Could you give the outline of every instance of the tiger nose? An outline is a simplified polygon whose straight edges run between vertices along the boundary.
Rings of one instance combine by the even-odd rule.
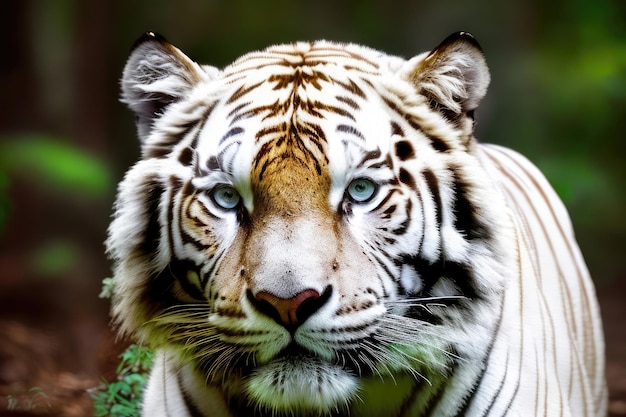
[[[267,291],[262,291],[253,296],[248,290],[248,297],[252,304],[261,312],[272,318],[278,323],[282,325],[291,331],[306,321],[312,315],[323,306],[330,297],[331,293],[330,286],[326,288],[322,294],[313,289],[304,290],[293,297],[287,299],[279,297]]]

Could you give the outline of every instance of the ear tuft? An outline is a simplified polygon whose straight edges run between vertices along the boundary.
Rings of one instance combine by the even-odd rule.
[[[155,41],[165,45],[169,44],[166,38],[159,34],[158,33],[149,31],[144,33],[138,38],[134,42],[130,50],[131,54],[144,43],[149,42]]]
[[[432,106],[449,115],[450,111],[456,117],[474,110],[485,96],[490,79],[489,71],[481,47],[472,35],[466,32],[457,32],[447,38],[424,58],[419,60],[409,75],[411,80],[422,94],[428,98]]]
[[[154,120],[160,116],[168,105],[181,99],[198,83],[206,77],[206,73],[201,67],[186,56],[163,37],[152,32],[147,32],[134,43],[129,57],[124,69],[121,85],[122,89],[122,100],[136,114],[138,134],[143,142],[150,133]]]

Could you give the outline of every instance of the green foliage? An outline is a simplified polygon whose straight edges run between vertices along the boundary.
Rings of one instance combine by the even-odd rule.
[[[149,371],[153,363],[154,352],[147,348],[133,344],[120,356],[121,361],[116,371],[117,375],[117,381],[110,382],[103,378],[101,384],[92,390],[91,394],[94,402],[94,416],[99,417],[128,417],[139,416],[143,390],[147,381]]]
[[[583,155],[575,153],[564,153],[558,158],[538,158],[536,162],[538,166],[551,183],[563,201],[570,210],[578,214],[574,219],[579,227],[598,228],[598,216],[606,220],[612,219],[617,220],[621,213],[621,209],[623,196],[613,191],[619,188],[613,178],[596,163]],[[626,231],[625,227],[620,222],[611,224],[614,231]],[[589,205],[590,201],[594,202],[595,206]]]
[[[8,223],[13,220],[11,214],[13,204],[11,200],[12,191],[19,195],[24,191],[17,188],[26,184],[41,192],[55,204],[67,205],[64,200],[69,197],[71,201],[84,201],[103,200],[113,191],[113,181],[110,167],[102,160],[59,137],[47,134],[10,134],[0,136],[0,235]],[[74,268],[82,257],[83,248],[67,236],[58,236],[50,239],[34,239],[28,257],[29,272],[34,272],[37,276],[60,277],[66,274]]]
[[[31,135],[13,135],[4,139],[0,145],[0,175],[19,173],[34,179],[40,184],[65,193],[75,193],[82,197],[99,198],[105,196],[113,189],[110,169],[105,163],[94,156],[56,137],[43,134],[33,134]]]
[[[104,278],[102,281],[102,287],[101,291],[99,295],[99,298],[111,298],[113,294],[114,284],[114,279],[109,277],[110,278]]]
[[[43,408],[50,408],[51,406],[47,395],[38,387],[33,387],[28,391],[29,395],[25,397],[16,397],[12,395],[7,395],[7,411],[32,411]]]
[[[94,412],[96,417],[128,417],[139,416],[143,392],[154,357],[154,351],[132,343],[120,357],[121,360],[116,370],[117,380],[111,383],[102,377],[102,383],[91,391],[94,404]],[[111,298],[113,291],[114,278],[103,278],[102,283],[102,288],[99,298]]]
[[[43,243],[35,249],[30,259],[30,266],[33,271],[42,276],[60,276],[70,270],[79,260],[80,254],[80,250],[74,242],[68,239],[55,239]]]

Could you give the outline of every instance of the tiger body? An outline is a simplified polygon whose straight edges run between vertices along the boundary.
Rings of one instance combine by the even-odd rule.
[[[121,183],[107,246],[114,265],[113,315],[122,332],[131,333],[158,351],[144,398],[144,416],[559,416],[603,416],[606,412],[602,331],[594,291],[563,206],[537,169],[515,152],[473,139],[473,112],[485,93],[490,76],[478,45],[468,34],[456,34],[431,52],[406,60],[356,45],[319,42],[276,46],[246,55],[222,70],[196,64],[163,39],[150,34],[137,44],[125,68],[122,98],[136,114],[143,155]]]

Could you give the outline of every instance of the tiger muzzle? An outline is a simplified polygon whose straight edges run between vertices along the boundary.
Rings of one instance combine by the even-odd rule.
[[[307,289],[290,298],[286,299],[278,297],[271,293],[263,290],[255,295],[248,289],[247,295],[248,299],[255,308],[259,311],[274,319],[277,323],[283,326],[293,334],[298,326],[303,323],[326,303],[332,294],[332,288],[329,284],[321,294],[313,289]]]

